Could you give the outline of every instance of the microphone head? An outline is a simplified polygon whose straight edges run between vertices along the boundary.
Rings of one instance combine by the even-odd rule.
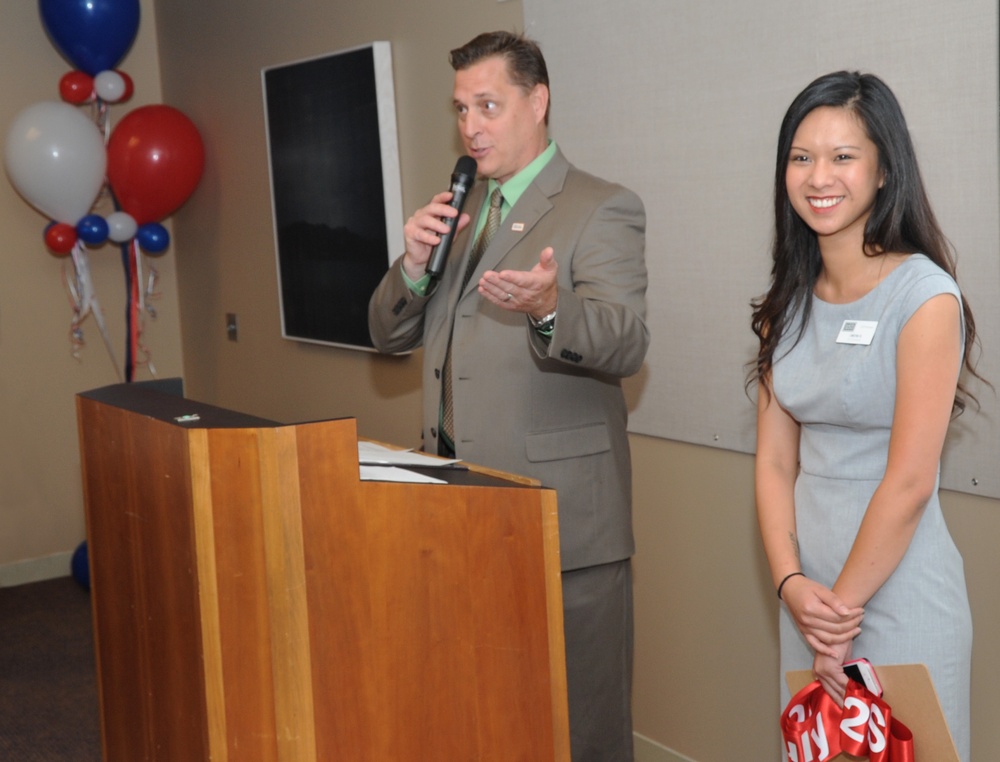
[[[475,178],[477,167],[477,162],[471,156],[463,155],[458,160],[455,166],[454,174],[459,175],[466,175],[472,178]]]

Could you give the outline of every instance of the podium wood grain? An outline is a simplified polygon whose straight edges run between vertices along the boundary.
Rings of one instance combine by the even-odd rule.
[[[569,760],[569,747],[555,492],[484,469],[453,473],[453,484],[435,485],[359,481],[356,422],[349,419],[280,426],[179,398],[120,385],[77,397],[105,754],[108,760],[428,760]],[[172,420],[193,411],[200,415],[196,427]]]

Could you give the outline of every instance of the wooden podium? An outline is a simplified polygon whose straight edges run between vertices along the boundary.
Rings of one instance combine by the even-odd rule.
[[[569,747],[556,495],[535,482],[474,467],[434,470],[448,485],[360,481],[354,419],[283,425],[209,406],[138,384],[121,384],[79,394],[77,400],[104,752],[108,762],[228,760],[383,762],[477,760],[569,760]]]

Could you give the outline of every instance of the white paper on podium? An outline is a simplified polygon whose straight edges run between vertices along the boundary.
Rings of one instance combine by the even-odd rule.
[[[459,461],[455,459],[447,459],[428,455],[410,450],[393,449],[370,441],[358,441],[359,463],[365,465],[400,466],[414,466],[432,468],[439,468],[453,465]]]
[[[446,481],[405,469],[389,466],[374,466],[361,464],[360,469],[360,480],[415,483],[446,484]]]

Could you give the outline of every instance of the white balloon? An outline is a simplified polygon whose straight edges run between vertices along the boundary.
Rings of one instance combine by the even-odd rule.
[[[78,108],[66,103],[44,101],[25,108],[15,118],[8,131],[5,146],[5,166],[12,184],[25,199],[50,219],[74,225],[89,212],[104,182],[107,158],[103,138],[97,126]]]
[[[107,102],[114,103],[120,100],[124,95],[126,88],[125,80],[119,73],[112,70],[106,70],[97,74],[94,80],[94,89],[98,97]]]
[[[123,243],[132,239],[135,235],[137,231],[137,222],[132,216],[125,212],[121,211],[117,211],[108,215],[106,219],[109,230],[108,238],[117,243]]]

